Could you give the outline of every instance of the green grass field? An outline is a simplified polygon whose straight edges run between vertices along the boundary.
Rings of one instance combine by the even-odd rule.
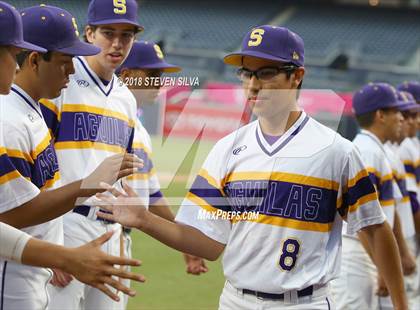
[[[157,309],[162,310],[217,309],[220,294],[224,284],[224,280],[220,261],[214,262],[206,262],[209,269],[208,273],[199,276],[195,276],[187,274],[182,254],[169,248],[141,232],[136,231],[132,232],[133,245],[133,257],[142,260],[144,266],[134,269],[140,273],[145,275],[147,279],[146,283],[132,285],[137,291],[137,296],[130,299],[128,309]],[[157,170],[169,176],[175,175],[175,179],[167,178],[168,180],[161,182],[163,194],[172,201],[180,202],[186,193],[188,186],[186,177],[191,174],[195,175],[212,145],[208,142],[194,143],[190,140],[184,139],[168,139],[162,147],[159,139],[153,137],[153,159]],[[177,207],[175,202],[171,209],[176,213]]]
[[[133,257],[142,260],[144,266],[134,269],[138,272],[145,275],[147,279],[146,283],[132,285],[137,291],[137,296],[131,299],[129,303],[128,309],[153,309],[170,310],[181,309],[185,310],[190,309],[217,309],[218,301],[224,282],[220,262],[207,262],[209,269],[208,273],[198,276],[188,275],[185,270],[185,264],[183,260],[182,254],[163,245],[157,241],[139,232],[133,234]]]

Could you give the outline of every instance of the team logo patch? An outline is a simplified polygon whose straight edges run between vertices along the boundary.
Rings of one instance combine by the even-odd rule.
[[[245,150],[247,149],[247,146],[245,145],[243,145],[233,150],[233,154],[236,155],[240,155],[238,154]]]
[[[81,87],[87,88],[90,84],[88,84],[90,83],[84,80],[77,80],[77,84]]]

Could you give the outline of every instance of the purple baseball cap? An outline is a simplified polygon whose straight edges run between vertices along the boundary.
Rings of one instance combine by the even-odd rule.
[[[420,82],[418,81],[409,81],[403,83],[397,87],[398,90],[408,92],[414,97],[415,101],[420,102]]]
[[[136,41],[133,45],[128,57],[125,61],[119,68],[116,73],[122,72],[120,71],[125,68],[130,69],[159,69],[163,71],[163,72],[172,73],[178,72],[182,70],[179,66],[173,65],[165,62],[163,53],[158,45],[153,42],[149,41]]]
[[[15,47],[46,53],[44,52],[48,52],[43,48],[25,41],[23,37],[23,29],[21,17],[19,13],[15,8],[4,2],[0,1],[0,46],[15,46]]]
[[[353,108],[356,115],[360,115],[375,111],[380,109],[395,108],[399,109],[402,105],[398,99],[397,91],[392,85],[385,83],[369,83],[361,88],[361,89],[354,94],[352,102]]]
[[[78,36],[79,34],[75,18],[67,11],[58,7],[43,5],[23,9],[21,12],[25,40],[42,47],[49,51],[53,51],[76,56],[86,56],[95,55],[100,52],[100,48],[81,41]]]
[[[418,112],[420,107],[420,104],[417,104],[415,99],[411,93],[404,91],[398,91],[398,99],[401,105],[399,109],[401,111],[407,111]]]
[[[125,24],[129,24],[137,27],[140,32],[145,28],[138,23],[138,3],[134,0],[91,0],[88,9],[88,14],[87,23],[90,25]]]
[[[242,66],[242,61],[244,56],[248,56],[281,62],[292,63],[297,66],[300,67],[304,66],[304,43],[301,37],[287,28],[269,25],[265,25],[256,27],[249,31],[243,40],[241,49],[239,52],[231,53],[224,57],[224,63],[235,66]]]

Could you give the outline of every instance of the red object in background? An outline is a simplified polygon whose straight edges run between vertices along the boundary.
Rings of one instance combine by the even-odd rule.
[[[196,138],[202,131],[201,139],[208,140],[218,140],[231,133],[243,125],[249,122],[249,116],[245,115],[245,117],[242,109],[232,108],[228,109],[222,106],[218,107],[205,104],[196,104],[190,105],[166,105],[163,127],[163,133],[165,137],[170,136],[185,137]]]
[[[163,119],[163,135],[166,137],[170,135],[181,137],[195,138],[203,131],[201,139],[218,140],[229,134],[250,121],[251,117],[251,112],[249,108],[245,103],[242,90],[236,84],[216,83],[211,83],[190,98],[192,91],[189,87],[176,87],[167,90],[166,104]],[[302,90],[299,100],[299,105],[310,115],[316,115],[319,113],[325,113],[341,117],[342,114],[347,115],[352,115],[352,93],[336,93],[330,90]]]

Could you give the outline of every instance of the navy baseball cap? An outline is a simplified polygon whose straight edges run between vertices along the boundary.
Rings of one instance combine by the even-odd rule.
[[[159,69],[165,72],[172,73],[181,71],[181,67],[167,63],[164,59],[164,55],[159,46],[153,42],[149,41],[139,41],[134,43],[128,57],[118,70],[118,74],[123,68],[132,69]]]
[[[267,25],[263,25],[254,28],[248,32],[242,42],[241,50],[239,52],[231,53],[224,57],[224,62],[229,65],[238,66],[242,66],[242,60],[244,56],[250,56],[270,60],[282,62],[291,63],[299,67],[304,66],[304,42],[300,36],[286,28],[282,27]]]
[[[140,32],[145,28],[138,23],[138,3],[134,0],[91,0],[88,9],[88,14],[87,23],[90,25],[124,24],[129,24],[137,27]]]
[[[15,47],[46,53],[44,52],[48,52],[43,48],[25,41],[23,37],[23,29],[21,17],[19,13],[15,8],[4,2],[0,1],[0,46],[15,46]]]
[[[43,5],[23,9],[21,12],[25,40],[42,47],[49,51],[53,51],[76,56],[88,56],[98,54],[101,50],[97,47],[81,41],[78,36],[79,34],[75,18],[67,11],[58,7]]]
[[[360,115],[375,111],[381,109],[395,108],[399,109],[402,105],[398,99],[398,95],[397,91],[394,87],[389,84],[385,83],[369,83],[363,87],[358,91],[354,94],[352,102],[353,108],[356,115]]]
[[[403,83],[397,87],[398,90],[408,92],[414,97],[415,101],[420,102],[420,82],[416,81],[409,81]]]
[[[411,93],[403,91],[398,91],[398,99],[401,105],[399,109],[401,111],[411,111],[415,112],[419,111],[420,105],[420,104],[417,104],[415,99]]]

